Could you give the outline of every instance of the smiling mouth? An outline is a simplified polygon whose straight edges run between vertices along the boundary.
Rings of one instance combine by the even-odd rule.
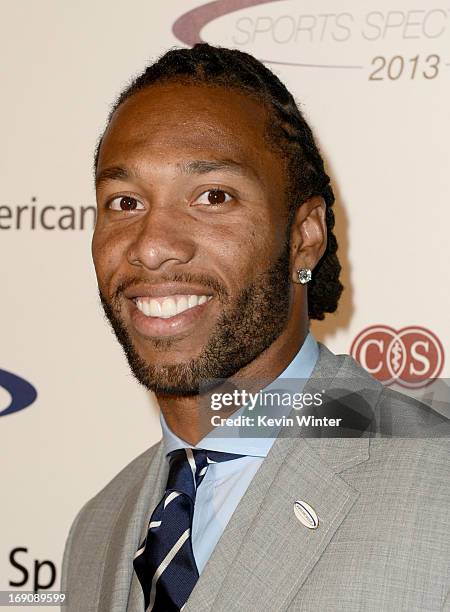
[[[183,294],[178,295],[164,296],[156,298],[146,297],[136,297],[133,300],[138,310],[147,318],[157,318],[168,319],[178,315],[186,311],[190,310],[211,300],[213,296],[209,295]]]

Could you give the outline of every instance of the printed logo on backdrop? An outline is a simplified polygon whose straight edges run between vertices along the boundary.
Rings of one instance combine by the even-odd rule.
[[[386,82],[419,80],[432,81],[450,68],[450,53],[447,42],[450,29],[450,9],[447,4],[436,3],[430,6],[425,0],[413,0],[396,8],[393,1],[390,9],[378,10],[358,0],[347,2],[344,10],[333,0],[322,0],[319,9],[315,0],[215,0],[201,5],[181,15],[173,25],[173,33],[182,43],[191,46],[199,42],[206,42],[240,49],[251,53],[265,63],[321,70],[348,70],[372,82]]]
[[[19,376],[8,371],[0,369],[0,416],[5,416],[24,409],[31,405],[37,399],[37,391],[31,383]]]
[[[13,574],[15,580],[10,579],[8,585],[14,587],[24,587],[30,589],[36,594],[40,591],[49,589],[56,583],[57,571],[55,563],[48,559],[44,560],[33,558],[27,547],[17,546],[10,551],[9,560],[14,569]]]
[[[28,203],[14,204],[4,204],[0,203],[0,231],[9,230],[31,230],[60,231],[93,229],[95,225],[96,215],[96,206],[77,206],[48,203],[39,201],[37,197],[33,195]]]
[[[438,377],[444,365],[444,352],[442,344],[437,336],[431,331],[423,327],[411,326],[397,330],[385,325],[375,325],[366,328],[357,335],[351,346],[350,353],[367,371],[384,384],[389,385],[396,383],[404,387],[413,388],[425,387]]]

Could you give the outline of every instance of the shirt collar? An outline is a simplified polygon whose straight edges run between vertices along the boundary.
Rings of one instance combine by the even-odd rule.
[[[245,438],[225,436],[220,438],[220,426],[211,431],[193,447],[173,433],[167,424],[161,410],[160,417],[164,445],[166,454],[174,450],[188,447],[219,451],[259,457],[266,457],[275,439],[276,438]],[[280,379],[298,379],[307,380],[310,376],[318,359],[319,351],[318,343],[309,331],[301,348],[286,368],[270,386],[274,385]]]

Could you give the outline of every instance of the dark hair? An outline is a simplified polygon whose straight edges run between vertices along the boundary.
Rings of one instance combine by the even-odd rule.
[[[314,271],[312,279],[308,285],[309,318],[323,320],[325,312],[335,312],[343,287],[339,280],[341,267],[336,253],[338,245],[333,230],[335,220],[332,206],[335,200],[329,177],[324,170],[324,163],[311,131],[293,97],[276,75],[254,57],[243,52],[201,43],[189,49],[173,49],[167,52],[156,62],[148,66],[121,94],[113,106],[109,119],[120,105],[132,95],[154,84],[170,81],[176,81],[206,85],[236,88],[264,103],[271,115],[266,130],[266,136],[270,145],[274,146],[287,161],[288,175],[287,196],[291,204],[288,219],[289,231],[296,209],[311,196],[322,196],[326,205],[326,220],[328,236],[326,251]],[[96,167],[101,139],[96,150],[95,163]]]

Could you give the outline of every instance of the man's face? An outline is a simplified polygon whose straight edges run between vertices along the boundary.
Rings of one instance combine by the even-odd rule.
[[[234,89],[169,83],[151,87],[131,97],[116,111],[103,137],[97,169],[98,216],[92,246],[101,299],[107,316],[126,353],[133,372],[141,383],[153,390],[181,395],[195,394],[206,379],[230,377],[252,361],[274,342],[286,325],[290,302],[289,252],[286,233],[285,171],[282,160],[270,149],[264,136],[267,119],[264,106]]]

